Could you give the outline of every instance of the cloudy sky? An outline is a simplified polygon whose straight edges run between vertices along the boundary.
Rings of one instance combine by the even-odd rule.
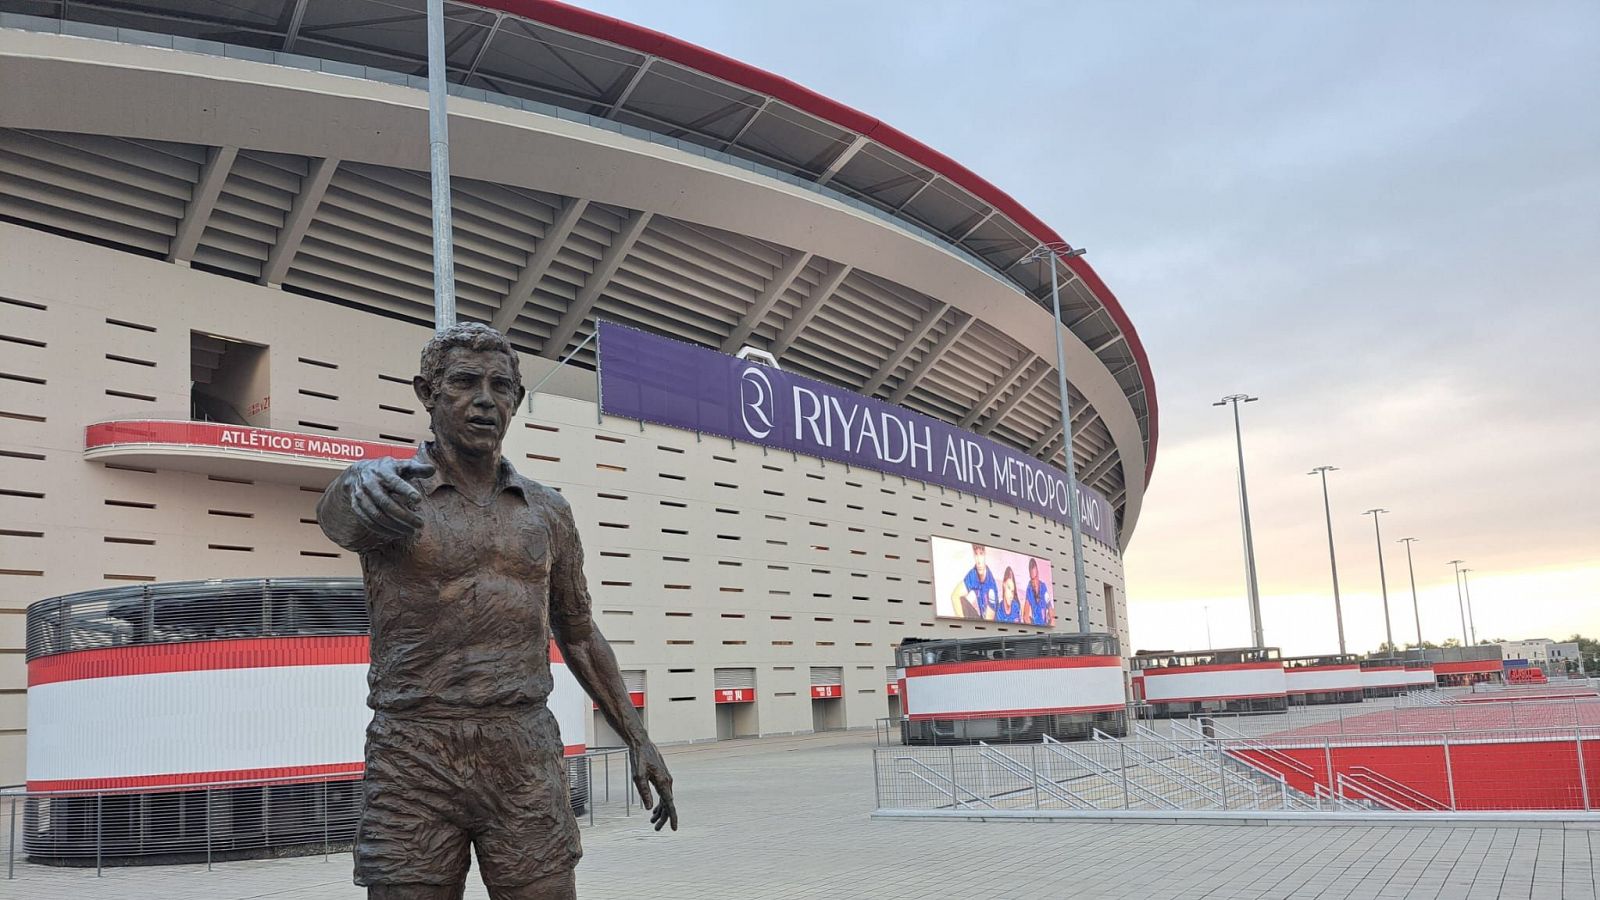
[[[1335,649],[1323,501],[1310,467],[1330,463],[1335,535],[1351,650],[1373,649],[1385,635],[1371,507],[1384,507],[1383,544],[1396,640],[1416,639],[1402,536],[1413,536],[1423,632],[1430,641],[1461,634],[1450,558],[1467,559],[1478,638],[1600,634],[1600,51],[1600,3],[1346,2],[1077,3],[855,2],[769,3],[590,0],[587,5],[764,67],[894,124],[983,174],[1081,246],[1129,311],[1153,360],[1161,411],[1160,457],[1127,561],[1134,644],[1144,649],[1206,646],[1248,643],[1231,422],[1211,401],[1239,390],[1262,398],[1244,408],[1246,455],[1267,641],[1299,654]]]

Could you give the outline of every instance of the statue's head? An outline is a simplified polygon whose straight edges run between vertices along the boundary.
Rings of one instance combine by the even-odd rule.
[[[487,325],[462,322],[436,334],[422,349],[420,373],[412,379],[415,393],[429,414],[435,439],[456,452],[468,455],[498,454],[500,443],[524,394],[517,355],[503,334]]]

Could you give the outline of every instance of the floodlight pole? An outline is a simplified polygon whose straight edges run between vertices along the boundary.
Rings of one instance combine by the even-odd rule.
[[[1314,468],[1309,474],[1320,474],[1325,506],[1325,516],[1327,528],[1334,601],[1335,605],[1337,633],[1340,656],[1347,655],[1345,631],[1342,616],[1342,608],[1336,563],[1334,539],[1331,523],[1331,508],[1326,479],[1328,471],[1337,471],[1337,467],[1326,465]]]
[[[1253,644],[1257,648],[1265,645],[1259,598],[1257,574],[1253,548],[1253,539],[1249,511],[1244,459],[1242,449],[1242,433],[1239,414],[1239,403],[1255,402],[1258,398],[1243,393],[1227,395],[1212,406],[1232,405],[1235,425],[1239,487],[1249,613]]]
[[[1470,585],[1467,576],[1471,569],[1462,566],[1460,570],[1461,587],[1465,592],[1466,609],[1468,624],[1470,629],[1473,645],[1477,644],[1474,618],[1470,594]]]
[[[1456,559],[1449,562],[1455,570],[1455,579],[1458,596],[1458,614],[1460,615],[1462,632],[1462,647],[1468,646],[1468,628],[1464,603],[1462,598],[1461,577],[1461,570],[1460,565],[1464,560]]]
[[[1422,631],[1420,623],[1420,609],[1415,581],[1414,569],[1411,546],[1417,539],[1413,537],[1405,537],[1397,541],[1406,544],[1406,551],[1408,567],[1408,571],[1413,598],[1414,614],[1417,633],[1417,646],[1419,653],[1419,658],[1422,658],[1423,640]]]
[[[1390,511],[1382,508],[1368,509],[1364,514],[1373,516],[1377,544],[1381,586],[1385,617],[1386,637],[1390,654],[1394,653],[1397,649],[1394,643],[1392,629],[1381,540],[1381,529],[1379,525],[1379,516]]]
[[[1023,258],[1022,262],[1045,259],[1049,262],[1058,383],[1061,421],[1063,430],[1063,454],[1066,472],[1073,555],[1074,586],[1077,597],[1077,624],[1080,635],[1090,633],[1089,606],[1084,567],[1081,521],[1081,507],[1073,449],[1073,439],[1067,379],[1065,373],[1065,356],[1057,268],[1059,260],[1083,255],[1086,250],[1063,243],[1050,243],[1039,246]]]
[[[456,323],[452,214],[451,204],[443,0],[427,0],[427,29],[430,177],[432,201],[435,324],[436,332],[445,330]]]

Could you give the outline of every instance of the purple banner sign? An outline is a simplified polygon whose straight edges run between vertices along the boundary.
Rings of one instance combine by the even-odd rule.
[[[994,441],[910,410],[737,357],[603,321],[599,326],[601,412],[608,414],[716,435],[851,464],[980,495],[1066,524],[1070,519],[1066,473]],[[1082,532],[1116,549],[1114,511],[1104,495],[1079,484]]]

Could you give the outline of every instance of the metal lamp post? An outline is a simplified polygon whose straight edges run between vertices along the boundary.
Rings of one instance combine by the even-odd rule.
[[[1320,475],[1324,500],[1334,600],[1339,651],[1341,657],[1347,653],[1346,640],[1342,616],[1342,608],[1336,563],[1334,539],[1331,523],[1331,512],[1326,477],[1328,472],[1337,471],[1337,467],[1325,465],[1314,468],[1307,474]]]
[[[1462,597],[1460,564],[1465,560],[1456,559],[1448,562],[1455,569],[1455,579],[1458,596],[1458,614],[1460,615],[1462,632],[1462,647],[1468,646],[1468,629],[1464,603]]]
[[[1019,262],[1049,259],[1052,305],[1061,421],[1063,432],[1063,453],[1069,498],[1070,528],[1073,554],[1074,586],[1077,597],[1077,621],[1079,634],[1090,633],[1089,606],[1084,567],[1081,524],[1081,508],[1073,449],[1072,423],[1068,387],[1065,371],[1065,357],[1057,265],[1059,260],[1083,255],[1086,250],[1063,243],[1041,244]]]
[[[1405,537],[1397,541],[1406,544],[1406,552],[1411,589],[1413,596],[1414,615],[1417,633],[1417,645],[1420,659],[1423,646],[1423,639],[1420,621],[1420,609],[1415,581],[1414,568],[1412,557],[1411,546],[1417,539],[1413,537]]]
[[[427,0],[427,17],[430,177],[432,201],[435,325],[437,331],[443,331],[456,323],[453,254],[453,232],[451,204],[443,0]]]
[[[1239,393],[1226,396],[1212,405],[1217,406],[1232,405],[1235,426],[1241,513],[1250,624],[1254,646],[1261,647],[1265,645],[1261,616],[1257,575],[1254,555],[1242,443],[1242,433],[1238,408],[1241,403],[1255,402],[1259,398]]]
[[[1396,650],[1393,638],[1381,540],[1381,529],[1379,525],[1379,516],[1390,511],[1383,508],[1368,509],[1364,514],[1373,516],[1378,553],[1378,558],[1384,610],[1387,642],[1392,653]]]
[[[1471,569],[1462,566],[1460,570],[1461,586],[1465,593],[1466,610],[1468,625],[1470,630],[1472,643],[1477,645],[1475,626],[1475,621],[1470,593],[1470,586],[1467,576]]]

